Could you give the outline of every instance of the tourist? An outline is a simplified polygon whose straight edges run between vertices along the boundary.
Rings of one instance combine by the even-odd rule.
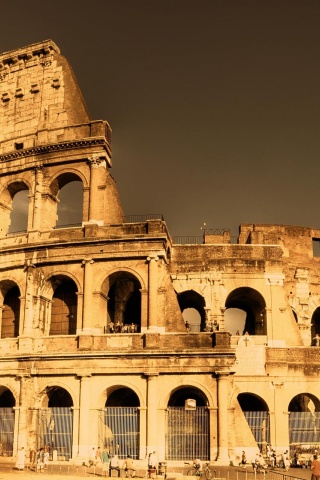
[[[102,459],[101,458],[101,451],[100,447],[98,447],[95,454],[96,462],[97,463],[101,463]]]
[[[149,454],[148,464],[149,468],[158,470],[157,469],[158,467],[158,459],[155,451],[153,451],[153,452]]]
[[[24,447],[20,447],[22,448],[18,450],[17,455],[17,461],[15,465],[15,469],[16,468],[19,470],[23,470],[25,465],[25,452]]]
[[[49,457],[49,447],[45,447],[44,451],[43,456],[44,469],[48,469]]]
[[[311,480],[315,480],[319,478],[320,476],[320,462],[316,454],[314,454],[313,457],[313,459],[311,463],[311,468],[310,466],[312,473]]]
[[[243,468],[245,468],[247,461],[246,455],[245,451],[242,451],[241,462],[241,466],[242,464]]]
[[[120,471],[119,460],[118,455],[115,455],[111,458],[110,463],[110,478],[112,475],[112,470],[116,470],[118,473],[118,477],[120,477]]]
[[[89,466],[94,466],[96,463],[96,449],[93,447],[89,456]]]
[[[42,472],[44,471],[43,454],[43,448],[41,448],[37,451],[36,458],[36,472]]]
[[[320,335],[317,333],[313,339],[313,341],[312,345],[318,347],[320,346]]]
[[[199,471],[200,472],[201,472],[203,467],[202,462],[199,458],[197,458],[193,460],[193,467]]]
[[[103,465],[102,472],[102,476],[109,476],[109,463],[110,461],[109,452],[105,449],[103,452],[101,457]]]
[[[127,455],[127,456],[124,462],[123,467],[125,471],[125,477],[134,477],[136,471],[133,465],[133,461],[130,455]]]

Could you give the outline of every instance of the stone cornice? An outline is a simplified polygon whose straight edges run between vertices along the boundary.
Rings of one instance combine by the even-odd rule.
[[[44,64],[49,61],[50,64],[49,56],[54,52],[60,53],[60,51],[56,44],[51,40],[46,40],[31,45],[4,53],[0,55],[0,71],[3,69],[9,68],[13,65],[19,64],[19,68],[25,67],[29,63],[34,61],[35,59],[40,62]],[[0,79],[4,79],[5,75],[1,74]],[[22,61],[24,64],[18,63]]]
[[[0,155],[0,162],[5,162],[9,160],[13,160],[19,158],[40,155],[60,151],[78,149],[85,147],[89,147],[99,145],[105,146],[109,156],[111,156],[111,152],[110,148],[105,139],[106,138],[100,137],[102,138],[97,138],[82,140],[64,142],[52,144],[41,145],[27,149],[20,150],[11,152],[6,154]]]

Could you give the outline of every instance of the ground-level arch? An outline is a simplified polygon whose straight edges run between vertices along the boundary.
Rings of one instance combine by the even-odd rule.
[[[165,454],[167,460],[184,460],[190,458],[199,458],[203,460],[209,459],[209,447],[210,443],[208,399],[200,389],[192,386],[187,386],[179,388],[172,392],[168,404],[166,415],[166,425]]]
[[[134,459],[139,459],[140,441],[140,402],[137,394],[130,388],[123,386],[115,386],[107,389],[107,397],[104,409],[99,410],[99,426],[98,430],[99,441],[98,441],[100,448],[106,448],[110,453],[119,455],[119,458],[125,458],[128,454]]]
[[[270,418],[268,405],[266,403],[263,398],[255,394],[245,392],[247,393],[240,393],[237,398],[238,402],[254,437],[259,450],[266,454],[266,447],[270,442]]]
[[[62,460],[69,460],[72,456],[73,432],[73,401],[69,392],[65,389],[59,386],[50,386],[43,391],[42,400],[42,408],[38,409],[38,414],[36,420],[36,430],[37,434],[36,443],[36,448],[46,448],[49,450],[50,458],[56,458]]]
[[[289,440],[290,451],[294,453],[297,449],[302,451],[306,448],[310,448],[311,445],[316,446],[319,444],[320,424],[320,400],[315,395],[303,392],[293,397],[288,406]]]

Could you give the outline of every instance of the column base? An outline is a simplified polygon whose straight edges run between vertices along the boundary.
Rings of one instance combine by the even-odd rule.
[[[217,460],[214,463],[214,465],[227,466],[231,465],[230,464],[230,459],[228,449],[228,447],[224,447],[219,449]]]

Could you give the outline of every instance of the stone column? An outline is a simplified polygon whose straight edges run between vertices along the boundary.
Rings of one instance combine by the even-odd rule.
[[[269,419],[273,421],[273,425],[270,425],[270,429],[272,434],[271,442],[274,448],[279,451],[286,451],[289,447],[289,440],[288,417],[287,404],[284,403],[284,397],[283,392],[284,382],[278,381],[274,381],[272,384],[274,388],[274,415]],[[287,426],[284,428],[283,426]]]
[[[209,421],[210,443],[210,455],[209,459],[211,460],[215,460],[216,459],[218,455],[217,440],[218,436],[217,419],[217,414],[218,410],[217,407],[208,407],[209,413]]]
[[[150,452],[157,451],[157,440],[158,436],[157,431],[157,418],[158,410],[157,412],[158,398],[158,373],[145,373],[147,380],[147,443],[147,456]]]
[[[41,231],[41,224],[42,202],[42,196],[43,178],[44,166],[37,166],[34,170],[35,179],[34,182],[34,193],[33,210],[32,215],[28,215],[32,220],[32,225],[30,229],[32,230]]]
[[[228,438],[228,406],[227,408],[228,400],[228,387],[229,383],[228,378],[228,373],[224,372],[215,372],[217,376],[217,388],[218,420],[218,452],[217,461],[222,465],[229,465]]]
[[[92,308],[92,279],[93,277],[92,266],[95,262],[90,258],[88,259],[83,259],[82,263],[84,270],[83,293],[84,291],[83,303],[82,332],[84,333],[88,332],[89,334],[92,329],[92,321],[93,317]]]
[[[78,453],[79,457],[87,459],[89,454],[91,444],[90,429],[90,410],[91,388],[91,375],[85,375],[80,377],[79,386],[79,418]]]
[[[28,409],[27,404],[28,406],[28,393],[30,389],[30,386],[26,379],[29,378],[25,376],[21,376],[16,379],[20,380],[20,384],[19,407],[15,411],[15,416],[17,417],[18,429],[17,442],[16,449],[23,447],[26,449],[27,448],[28,430],[28,423],[27,419]]]
[[[26,288],[25,303],[24,314],[23,329],[20,325],[20,335],[26,336],[28,337],[32,337],[36,336],[33,326],[33,317],[34,307],[33,303],[34,285],[34,270],[36,267],[30,262],[32,261],[27,260],[25,265],[26,279]]]
[[[4,307],[2,303],[0,306],[0,338],[1,338],[2,322],[2,318]],[[21,314],[21,304],[20,306],[20,316]]]
[[[90,166],[90,181],[89,204],[89,215],[88,222],[99,222],[99,197],[98,193],[99,179],[100,168],[105,166],[105,160],[101,159],[98,155],[94,155],[87,160]],[[103,224],[103,221],[100,222]]]
[[[73,419],[72,443],[72,457],[73,459],[79,456],[79,447],[78,443],[79,435],[79,421],[80,411],[79,407],[72,407]]]
[[[160,259],[156,256],[148,257],[147,260],[149,262],[148,279],[148,290],[149,294],[148,299],[148,329],[156,329],[157,325],[157,296],[158,282],[157,261]]]

